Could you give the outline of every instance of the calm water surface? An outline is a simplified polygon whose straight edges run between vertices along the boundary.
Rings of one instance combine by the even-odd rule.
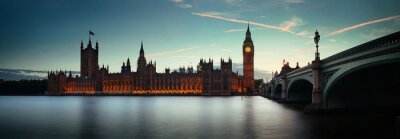
[[[232,97],[122,97],[112,96],[104,97],[72,96],[64,97],[32,96],[0,96],[0,138],[286,138],[314,138],[365,137],[374,138],[394,136],[395,125],[394,117],[388,116],[342,115],[304,115],[302,110],[305,105],[295,104],[280,104],[262,97],[242,97],[238,96]]]

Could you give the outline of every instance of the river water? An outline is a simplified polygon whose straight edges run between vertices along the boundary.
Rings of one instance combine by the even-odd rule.
[[[294,138],[341,138],[345,137],[360,138],[378,138],[395,136],[395,120],[393,116],[353,114],[307,115],[303,113],[304,104],[281,104],[259,96],[247,97],[236,96],[232,97],[201,97],[195,96],[191,97],[177,96],[138,97],[124,96],[36,96],[0,96],[0,138],[205,138],[283,138],[287,139]]]

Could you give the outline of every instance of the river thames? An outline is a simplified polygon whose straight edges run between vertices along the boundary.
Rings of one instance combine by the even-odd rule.
[[[256,96],[212,97],[201,97],[195,96],[191,97],[177,96],[132,97],[114,96],[69,96],[65,97],[47,96],[0,96],[0,138],[286,138],[331,138],[350,137],[354,138],[363,137],[373,138],[388,137],[393,137],[395,132],[395,120],[394,116],[355,114],[305,115],[303,112],[304,104],[281,104],[265,98]]]

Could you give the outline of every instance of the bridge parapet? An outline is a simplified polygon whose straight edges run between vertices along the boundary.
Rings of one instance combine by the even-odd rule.
[[[303,74],[306,73],[311,72],[311,69],[312,65],[307,65],[307,66],[297,69],[288,73],[287,74],[288,77],[290,77]]]
[[[321,60],[314,60],[312,65],[308,65],[304,67],[293,70],[287,70],[281,74],[275,76],[267,86],[268,88],[266,96],[273,98],[280,95],[280,102],[285,102],[281,100],[291,101],[290,97],[295,91],[290,87],[298,86],[299,80],[305,80],[311,83],[312,81],[312,105],[309,106],[306,111],[313,112],[308,110],[321,110],[327,108],[327,99],[330,88],[331,87],[344,76],[348,76],[349,73],[357,70],[369,68],[369,66],[376,66],[380,64],[386,64],[394,61],[399,63],[400,55],[400,31],[374,40],[373,40],[346,50]]]
[[[391,34],[377,39],[363,44],[357,46],[346,50],[339,53],[326,58],[322,60],[324,62],[322,63],[327,63],[335,61],[349,57],[354,55],[363,53],[368,51],[384,49],[387,47],[393,46],[393,44],[399,44],[400,42],[400,32],[396,32],[396,33]]]

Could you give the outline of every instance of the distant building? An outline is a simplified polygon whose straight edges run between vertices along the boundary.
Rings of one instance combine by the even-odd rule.
[[[99,67],[98,60],[99,44],[96,42],[95,48],[92,47],[92,43],[90,39],[85,49],[82,41],[80,46],[81,50],[81,62],[80,76],[72,77],[71,71],[67,76],[67,71],[51,71],[48,75],[48,95],[89,94],[134,94],[139,95],[143,94],[156,95],[160,94],[165,95],[171,94],[180,95],[228,95],[244,93],[244,86],[254,91],[254,70],[253,66],[254,48],[252,44],[249,27],[248,29],[245,42],[243,46],[244,66],[244,77],[232,71],[232,59],[225,60],[221,58],[220,63],[220,69],[213,69],[214,60],[209,59],[208,61],[204,59],[200,59],[196,73],[192,67],[186,68],[182,67],[177,71],[171,72],[169,68],[166,68],[164,73],[156,73],[156,62],[151,61],[147,62],[144,54],[143,43],[141,43],[140,54],[137,61],[137,67],[136,72],[132,71],[129,57],[122,65],[120,73],[110,73],[108,66]]]

